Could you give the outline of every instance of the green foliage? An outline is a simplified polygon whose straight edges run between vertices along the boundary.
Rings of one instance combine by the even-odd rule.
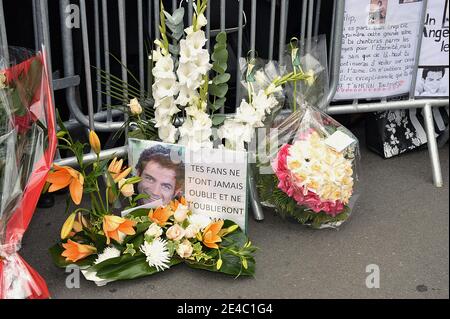
[[[176,58],[179,54],[180,50],[179,43],[184,33],[184,25],[183,21],[184,15],[184,8],[180,7],[174,11],[172,15],[165,11],[164,12],[165,18],[166,16],[165,24],[170,31],[171,32],[166,35],[173,40],[173,43],[168,45],[170,54],[174,57],[175,63],[175,68],[177,68],[178,59]]]
[[[215,112],[224,106],[226,101],[226,95],[228,91],[229,87],[227,83],[230,80],[231,76],[229,73],[224,73],[227,69],[228,56],[227,45],[227,36],[225,32],[220,32],[216,37],[216,43],[214,46],[214,50],[211,58],[213,62],[212,70],[215,72],[215,76],[213,77],[209,86],[209,93],[213,98],[212,102],[208,103],[211,113]],[[215,124],[213,118],[213,125],[219,126],[223,121],[216,120],[216,124]]]
[[[277,187],[279,181],[275,174],[267,174],[258,176],[257,188],[260,200],[275,206],[275,210],[280,216],[284,218],[288,216],[293,218],[299,222],[300,224],[309,225],[314,228],[320,228],[323,224],[339,222],[340,221],[345,221],[349,215],[349,210],[347,206],[344,211],[334,217],[329,215],[324,212],[316,213],[310,210],[299,207],[296,201]]]

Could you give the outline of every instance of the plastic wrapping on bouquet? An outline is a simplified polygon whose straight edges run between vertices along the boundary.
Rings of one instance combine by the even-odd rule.
[[[18,253],[20,249],[22,237],[29,225],[53,161],[56,149],[56,140],[54,110],[48,75],[48,70],[45,58],[45,51],[37,54],[22,48],[10,47],[9,52],[10,61],[15,63],[0,65],[0,72],[3,76],[4,82],[0,91],[0,299],[37,298],[49,298],[49,291],[43,278],[20,257]]]

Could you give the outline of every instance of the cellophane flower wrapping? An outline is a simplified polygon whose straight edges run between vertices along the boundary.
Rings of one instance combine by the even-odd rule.
[[[359,145],[357,138],[347,129],[332,118],[315,107],[304,104],[299,100],[300,109],[292,114],[272,130],[265,142],[267,152],[266,161],[259,155],[259,162],[258,189],[261,201],[267,206],[273,207],[280,215],[293,217],[302,224],[308,225],[316,228],[336,228],[349,218],[358,195],[357,186],[358,179]]]
[[[0,299],[49,298],[49,293],[43,278],[18,255],[23,235],[29,225],[54,157],[56,148],[56,140],[54,122],[54,114],[47,70],[43,53],[34,53],[22,48],[10,47],[8,55],[0,56]]]
[[[322,109],[327,105],[325,101],[329,91],[329,80],[327,54],[326,38],[324,34],[309,39],[296,41],[292,40],[286,47],[283,59],[283,66],[287,72],[298,71],[313,74],[313,81],[303,81],[289,82],[285,87],[284,92],[286,96],[286,103],[294,112],[297,108],[294,104],[301,95],[301,103],[307,103],[318,107]]]

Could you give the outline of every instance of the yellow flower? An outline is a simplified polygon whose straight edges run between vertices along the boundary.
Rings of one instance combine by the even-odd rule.
[[[90,130],[89,135],[89,142],[92,150],[97,154],[99,154],[101,150],[101,144],[98,136],[95,132],[95,131]]]
[[[70,234],[73,228],[75,220],[76,214],[77,213],[73,213],[69,215],[62,227],[61,232],[61,239],[66,239]]]

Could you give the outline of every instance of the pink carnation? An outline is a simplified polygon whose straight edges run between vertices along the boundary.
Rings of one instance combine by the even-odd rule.
[[[303,205],[317,213],[322,211],[334,217],[344,210],[344,204],[340,201],[322,201],[317,194],[309,190],[308,189],[305,196],[305,187],[296,185],[294,175],[293,177],[287,166],[287,157],[289,154],[289,149],[292,145],[286,144],[281,147],[281,148],[273,165],[273,168],[279,181],[278,187],[290,197],[294,199],[299,205]]]

